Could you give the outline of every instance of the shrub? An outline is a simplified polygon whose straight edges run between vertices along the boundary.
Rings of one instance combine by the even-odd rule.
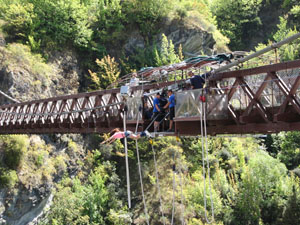
[[[25,69],[31,74],[37,77],[41,81],[43,85],[46,85],[48,81],[47,79],[52,72],[53,70],[50,66],[45,63],[44,60],[40,54],[33,54],[28,46],[22,44],[16,43],[11,43],[13,44],[9,44],[5,50],[7,52],[6,56],[5,65],[9,66],[10,68],[14,66],[16,66],[21,67]]]
[[[6,170],[2,168],[0,170],[0,187],[4,187],[13,188],[16,184],[18,181],[18,177],[16,171],[12,170]]]
[[[57,156],[54,160],[54,166],[56,170],[57,174],[62,174],[66,171],[67,167],[67,166],[65,162],[64,157],[61,155]]]
[[[100,60],[96,58],[96,62],[99,67],[99,72],[97,73],[93,72],[89,70],[90,75],[90,79],[94,84],[94,88],[97,89],[101,88],[105,88],[109,85],[115,83],[119,77],[120,73],[119,64],[116,62],[114,57],[110,57],[109,55],[105,56]]]
[[[69,139],[68,146],[68,151],[75,153],[78,152],[78,147],[76,143],[74,141],[70,140]]]
[[[23,135],[17,135],[15,136],[5,136],[1,137],[1,138],[3,145],[4,151],[4,155],[3,159],[6,166],[11,169],[17,169],[21,165],[24,154],[26,151],[28,147],[29,141],[28,142],[28,137]]]
[[[13,3],[15,4],[6,5],[6,8],[4,9],[5,13],[3,13],[3,19],[8,22],[4,25],[4,31],[5,31],[13,38],[19,38],[23,40],[26,40],[28,35],[32,33],[34,26],[34,19],[36,16],[34,12],[33,11],[34,7],[33,4],[29,3],[22,4],[18,3]]]
[[[279,154],[278,153],[278,158],[286,165],[288,169],[293,169],[299,166],[300,164],[300,147],[299,149],[300,143],[300,133],[295,131],[296,132],[291,132],[281,133],[280,136],[280,146],[281,150]]]

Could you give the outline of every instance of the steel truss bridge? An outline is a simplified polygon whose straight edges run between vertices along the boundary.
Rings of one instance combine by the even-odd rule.
[[[175,124],[175,132],[168,135],[198,135],[200,131],[201,98],[205,95],[205,101],[207,124],[207,131],[208,135],[229,134],[276,133],[275,132],[300,130],[300,60],[299,60],[247,69],[220,73],[214,75],[210,80],[206,89],[184,90],[182,86],[184,79],[148,84],[131,88],[131,97],[126,100],[121,96],[119,88],[50,98],[0,106],[0,134],[35,134],[58,133],[106,133],[116,127],[122,128],[125,104],[128,106],[127,117],[127,129],[134,131],[139,115],[139,131],[143,130],[152,122],[144,117],[145,106],[152,107],[153,96],[145,97],[143,93],[148,93],[171,86],[177,88],[174,124]],[[179,71],[182,79],[188,71]]]

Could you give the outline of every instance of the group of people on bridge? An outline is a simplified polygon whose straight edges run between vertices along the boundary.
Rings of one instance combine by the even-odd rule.
[[[151,119],[152,122],[154,122],[154,132],[159,132],[161,123],[165,118],[169,117],[169,127],[167,132],[173,132],[174,130],[173,124],[174,124],[173,120],[175,116],[175,108],[176,102],[174,93],[172,89],[168,89],[167,92],[168,99],[166,99],[164,93],[157,92],[153,100],[153,109],[149,108],[146,100],[144,103],[144,113],[145,119]],[[118,139],[129,138],[135,140],[137,140],[142,137],[146,137],[150,138],[151,137],[150,133],[146,130],[135,135],[132,131],[127,130],[122,132],[120,128],[114,128],[110,133],[110,137],[106,140],[100,144],[110,144]],[[185,89],[200,89],[204,87],[205,81],[209,74],[197,75],[196,76],[191,70],[188,74],[189,78],[185,82]],[[129,86],[135,86],[139,85],[139,80],[137,77],[137,73],[133,73],[130,81]]]
[[[166,132],[170,132],[174,131],[173,124],[173,119],[175,116],[175,96],[173,92],[170,88],[167,92],[168,98],[168,102],[165,104],[166,101],[162,101],[163,94],[159,93],[160,92],[156,93],[156,96],[153,101],[153,117],[151,117],[155,120],[154,125],[154,132],[158,132],[159,130],[159,126],[162,120],[165,118],[163,113],[168,110],[169,120],[169,128]],[[196,75],[191,71],[187,74],[189,75],[189,79],[187,79],[185,83],[188,85],[185,89],[199,89],[203,88],[207,74],[200,75]]]

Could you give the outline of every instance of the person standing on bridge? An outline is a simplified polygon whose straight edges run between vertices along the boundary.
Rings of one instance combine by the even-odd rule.
[[[135,134],[131,131],[122,131],[118,128],[114,128],[110,133],[110,138],[100,143],[103,144],[110,144],[117,140],[117,139],[121,139],[127,137],[125,138],[130,138],[136,140],[137,140],[142,137],[146,137],[144,136],[150,137],[150,135],[148,131],[144,131],[139,134]]]
[[[158,132],[159,130],[159,128],[160,122],[162,118],[161,113],[162,111],[160,105],[160,93],[158,93],[160,92],[156,93],[156,96],[153,101],[153,117],[155,121],[154,122],[154,132]]]
[[[192,78],[188,78],[190,79],[188,80],[191,85],[191,88],[194,89],[199,89],[203,88],[203,87],[205,83],[205,75],[193,75],[195,74],[191,71],[187,74]]]
[[[172,90],[168,90],[168,92],[167,93],[169,97],[168,102],[164,107],[164,109],[170,108],[169,109],[169,118],[170,120],[169,125],[169,129],[166,131],[170,132],[174,130],[172,129],[173,125],[173,119],[175,116],[175,96]]]
[[[137,78],[137,73],[135,72],[132,73],[132,78],[130,80],[130,84],[129,82],[130,87],[138,86],[139,84],[139,78]]]

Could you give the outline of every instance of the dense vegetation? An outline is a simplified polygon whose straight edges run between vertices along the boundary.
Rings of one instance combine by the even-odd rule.
[[[297,224],[300,199],[299,179],[295,173],[289,173],[287,168],[279,159],[294,160],[295,149],[292,154],[285,151],[279,150],[277,159],[271,156],[266,150],[263,140],[258,140],[251,138],[218,138],[209,140],[209,160],[211,167],[211,190],[216,224]],[[131,187],[133,198],[133,210],[128,210],[126,206],[126,196],[124,158],[116,155],[117,151],[123,151],[123,145],[118,141],[111,146],[98,146],[98,150],[88,154],[85,167],[95,171],[87,175],[85,171],[79,173],[76,179],[71,180],[67,177],[60,183],[57,190],[55,203],[45,224],[68,224],[71,220],[75,224],[125,224],[131,222],[138,224],[145,224],[146,220],[138,178],[138,173],[136,172],[137,161],[134,142],[129,142],[129,148],[131,179]],[[203,187],[201,145],[201,141],[194,138],[182,138],[179,143],[173,138],[161,138],[155,140],[153,144],[158,161],[157,166],[160,182],[160,187],[165,218],[162,218],[159,209],[160,204],[155,179],[155,170],[151,146],[146,139],[139,142],[139,148],[143,165],[143,178],[146,204],[151,224],[162,224],[164,219],[169,225],[172,215],[173,188],[172,168],[175,163],[175,180],[176,184],[175,195],[175,212],[174,216],[175,224],[179,224],[183,216],[188,224],[205,224],[203,200],[204,202]],[[299,134],[291,132],[280,137],[281,143],[280,148],[289,145],[293,145],[299,141]],[[207,207],[208,217],[211,218],[211,206],[208,183],[206,179]],[[295,162],[290,168],[295,168],[299,167],[299,162]],[[119,174],[120,180],[116,174]]]
[[[299,12],[299,1],[295,0],[242,0],[238,1],[222,0],[213,0],[211,4],[212,12],[216,19],[217,25],[221,32],[230,39],[229,47],[233,50],[249,50],[251,49],[260,42],[267,43],[269,39],[277,41],[279,40],[272,36],[277,32],[277,25],[287,23],[289,28],[295,28],[299,29]],[[284,36],[279,37],[284,39]]]
[[[148,66],[157,66],[175,62],[183,59],[182,49],[178,48],[164,35],[158,36],[162,22],[168,19],[180,22],[196,18],[203,28],[211,32],[218,46],[225,46],[230,39],[229,47],[233,50],[248,50],[261,49],[271,42],[278,41],[289,35],[296,33],[300,25],[300,3],[296,0],[211,0],[69,0],[0,0],[0,37],[4,36],[8,44],[0,50],[21,60],[6,59],[7,66],[14,64],[25,63],[31,75],[42,77],[39,86],[47,85],[50,68],[46,63],[52,51],[71,49],[83,56],[80,61],[88,82],[82,82],[82,88],[91,90],[105,88],[126,73]],[[161,217],[158,192],[156,188],[155,169],[151,144],[146,140],[139,141],[139,146],[142,164],[146,203],[151,224],[170,224],[173,204],[175,207],[174,218],[175,224],[180,224],[183,217],[187,224],[197,225],[205,224],[205,209],[210,220],[212,216],[211,199],[214,204],[215,224],[237,225],[254,224],[277,225],[300,224],[300,134],[296,132],[288,132],[268,136],[264,138],[209,138],[209,160],[211,171],[211,197],[206,179],[207,210],[204,205],[204,181],[202,175],[201,141],[196,138],[181,138],[178,142],[173,138],[160,138],[155,140],[153,144],[158,162],[158,168],[165,219]],[[118,152],[123,152],[123,145],[118,141],[110,146],[98,144],[104,137],[93,135],[88,138],[88,145],[82,150],[70,136],[64,136],[60,141],[66,146],[62,152],[58,153],[43,141],[36,141],[34,136],[0,136],[0,187],[13,191],[20,186],[29,187],[38,186],[46,182],[55,184],[54,179],[61,180],[55,185],[53,205],[41,223],[46,224],[145,224],[147,218],[145,213],[141,195],[134,142],[129,142],[129,152],[133,208],[128,210],[127,201],[124,161]],[[131,33],[137,29],[147,45],[142,49],[137,48],[133,54],[127,56],[119,49]],[[299,40],[279,49],[278,53],[281,61],[299,58]],[[281,7],[273,17],[267,18],[264,13],[274,10],[278,5]],[[67,167],[72,165],[77,167],[76,175],[72,179]],[[176,189],[173,203],[173,167],[176,173],[175,177]]]

